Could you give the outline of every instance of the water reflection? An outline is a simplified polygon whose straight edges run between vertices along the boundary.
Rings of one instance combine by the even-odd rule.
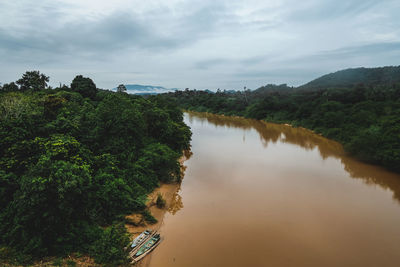
[[[172,198],[172,200],[170,205],[168,208],[168,212],[174,215],[180,210],[184,207],[181,195],[179,194],[180,190],[180,186],[177,191],[174,194]]]
[[[183,162],[188,167],[183,169],[185,176],[180,188],[173,197],[173,203],[165,217],[160,231],[165,239],[148,259],[150,264],[141,266],[168,267],[275,266],[324,267],[350,266],[365,267],[388,266],[397,267],[400,260],[398,249],[400,242],[400,217],[399,192],[400,176],[377,167],[359,162],[346,155],[340,144],[303,129],[251,120],[200,113],[185,114],[185,120],[193,129],[192,147],[193,155],[190,160]]]
[[[181,190],[181,183],[174,193],[170,204],[168,208],[168,212],[174,215],[180,210],[184,207],[183,204],[182,197],[179,193]],[[180,183],[181,182],[185,176],[185,174],[187,167],[185,164],[185,161],[189,160],[192,156],[193,155],[192,151],[189,149],[183,151],[183,155],[180,160],[181,179]]]
[[[287,143],[299,146],[306,150],[311,150],[318,149],[319,153],[324,160],[330,157],[339,159],[343,165],[345,170],[349,173],[352,178],[360,179],[365,183],[371,185],[378,185],[385,189],[390,189],[393,193],[393,198],[400,203],[400,175],[388,171],[380,167],[363,163],[347,155],[340,144],[316,134],[309,130],[302,128],[295,128],[288,125],[269,123],[261,121],[249,119],[245,119],[238,117],[218,115],[206,113],[188,112],[188,118],[191,124],[195,120],[213,124],[217,127],[228,127],[232,128],[243,129],[243,143],[246,139],[246,132],[252,129],[256,130],[264,147],[279,142]]]

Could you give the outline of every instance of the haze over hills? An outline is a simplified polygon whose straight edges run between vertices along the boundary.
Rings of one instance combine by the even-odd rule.
[[[286,92],[302,90],[317,90],[331,88],[345,88],[352,87],[358,84],[362,84],[366,86],[385,85],[395,84],[400,82],[400,66],[384,66],[386,67],[370,68],[366,68],[362,67],[358,68],[351,68],[324,75],[298,87],[292,87],[285,84],[275,85],[277,84],[268,84],[253,90],[254,93],[263,95],[263,94],[275,92]],[[142,95],[159,94],[172,92],[182,89],[176,88],[166,88],[161,86],[130,84],[126,84],[126,86],[128,93]],[[227,93],[232,93],[237,92],[234,90],[223,91]],[[202,90],[211,93],[215,92],[208,89]]]
[[[125,84],[126,89],[127,87],[127,92],[130,94],[137,94],[141,95],[150,94],[157,94],[171,92],[178,90],[177,88],[167,88],[160,86],[145,85],[133,84]],[[116,90],[116,88],[113,89]]]

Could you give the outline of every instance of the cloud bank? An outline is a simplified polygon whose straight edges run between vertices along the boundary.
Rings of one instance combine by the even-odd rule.
[[[214,89],[218,88],[229,89],[256,88],[268,83],[286,83],[297,86],[323,74],[345,68],[362,66],[369,67],[400,64],[400,21],[396,18],[400,7],[400,1],[351,0],[347,2],[307,0],[303,1],[285,0],[260,1],[256,0],[234,0],[228,1],[192,0],[146,1],[118,0],[112,1],[44,0],[38,1],[16,0],[0,2],[0,45],[1,69],[0,82],[9,82],[17,79],[26,70],[38,69],[50,76],[52,84],[64,83],[69,84],[75,75],[82,74],[92,78],[100,88],[112,88],[121,83],[150,84],[181,88]]]

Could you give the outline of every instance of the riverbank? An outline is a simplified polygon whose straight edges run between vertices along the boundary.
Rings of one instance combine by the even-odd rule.
[[[390,170],[400,173],[400,142],[398,136],[400,122],[399,118],[400,110],[400,101],[399,87],[393,86],[372,87],[366,88],[362,87],[350,87],[346,89],[327,89],[311,91],[300,91],[268,93],[262,94],[258,91],[229,93],[220,92],[215,93],[192,90],[165,94],[165,98],[172,98],[181,109],[218,114],[232,115],[278,123],[285,123],[310,129],[328,138],[340,142],[351,155],[365,162],[382,166]]]
[[[163,184],[158,188],[151,193],[148,197],[147,208],[155,219],[157,220],[157,223],[153,224],[146,223],[142,215],[140,214],[133,214],[126,216],[126,218],[137,223],[137,227],[131,224],[126,224],[125,226],[127,230],[130,235],[132,240],[146,229],[150,229],[154,231],[158,231],[162,225],[164,217],[166,213],[172,206],[177,193],[180,187],[180,183],[175,183],[173,184]],[[166,202],[165,208],[158,208],[156,204],[156,200],[160,193]],[[135,265],[138,266],[146,266],[150,263],[151,257],[151,253]]]
[[[176,194],[179,189],[180,185],[179,183],[175,183],[171,184],[162,184],[159,188],[155,189],[152,193],[148,195],[148,200],[146,205],[148,210],[157,221],[156,223],[152,224],[146,222],[142,214],[136,213],[126,216],[126,220],[134,222],[125,224],[128,232],[131,235],[132,239],[147,229],[158,230],[163,222],[163,218],[168,209],[170,208]],[[157,208],[156,201],[159,193],[166,200],[166,206],[163,208]]]
[[[365,163],[383,167],[389,171],[400,173],[399,165],[400,159],[397,154],[400,148],[398,138],[393,134],[398,131],[390,128],[397,123],[388,123],[392,116],[388,116],[384,117],[384,123],[379,124],[361,125],[357,125],[358,120],[348,118],[349,123],[341,126],[340,123],[333,122],[327,126],[322,117],[318,122],[308,119],[288,118],[273,116],[268,116],[264,119],[260,119],[250,116],[249,117],[235,114],[231,114],[225,115],[224,113],[202,112],[195,109],[187,109],[186,107],[185,112],[204,113],[233,118],[252,119],[260,121],[269,124],[269,123],[285,125],[306,130],[331,140],[338,142],[343,146],[344,150],[348,155],[357,159]]]
[[[155,224],[150,224],[145,221],[141,213],[135,213],[128,215],[125,218],[132,223],[124,224],[130,236],[130,240],[132,240],[146,229],[159,230],[163,223],[164,215],[168,212],[174,213],[182,207],[178,193],[181,185],[181,181],[173,183],[162,184],[147,196],[146,210],[148,210],[157,221]],[[79,253],[74,253],[63,258],[48,257],[29,266],[38,267],[65,266],[96,267],[100,267],[104,265],[100,264],[96,264],[93,258]],[[181,176],[183,179],[186,168],[184,162],[191,157],[192,153],[189,151],[183,151],[183,154],[179,161],[181,168]],[[158,208],[155,201],[160,193],[166,202],[165,208]],[[146,266],[150,263],[151,253],[138,263],[134,266]],[[0,266],[11,267],[15,267],[20,265],[9,264],[4,262],[0,262]],[[129,263],[125,266],[131,266]]]
[[[142,214],[138,213],[134,213],[127,216],[126,217],[127,220],[134,223],[129,223],[125,224],[126,229],[130,235],[132,240],[141,233],[147,229],[159,231],[159,230],[163,223],[164,217],[167,211],[174,213],[181,205],[178,194],[181,185],[181,181],[173,183],[166,184],[162,184],[151,193],[148,195],[147,199],[146,208],[158,222],[151,224],[145,221]],[[191,155],[191,151],[184,151],[182,156],[179,160],[181,168],[181,179],[183,179],[186,168],[184,162],[189,159]],[[151,253],[135,265],[138,266],[149,266],[151,258]],[[156,202],[159,194],[161,195],[165,201],[165,207],[161,208],[157,207]]]

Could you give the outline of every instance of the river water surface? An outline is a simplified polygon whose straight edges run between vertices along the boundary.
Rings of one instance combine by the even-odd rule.
[[[400,266],[400,176],[375,166],[365,164],[346,156],[339,144],[326,139],[307,130],[252,120],[198,113],[185,113],[185,121],[192,129],[192,157],[185,162],[187,169],[180,189],[175,196],[175,200],[165,217],[160,230],[165,239],[143,264],[153,267],[179,266],[183,267],[286,266],[339,266]]]

